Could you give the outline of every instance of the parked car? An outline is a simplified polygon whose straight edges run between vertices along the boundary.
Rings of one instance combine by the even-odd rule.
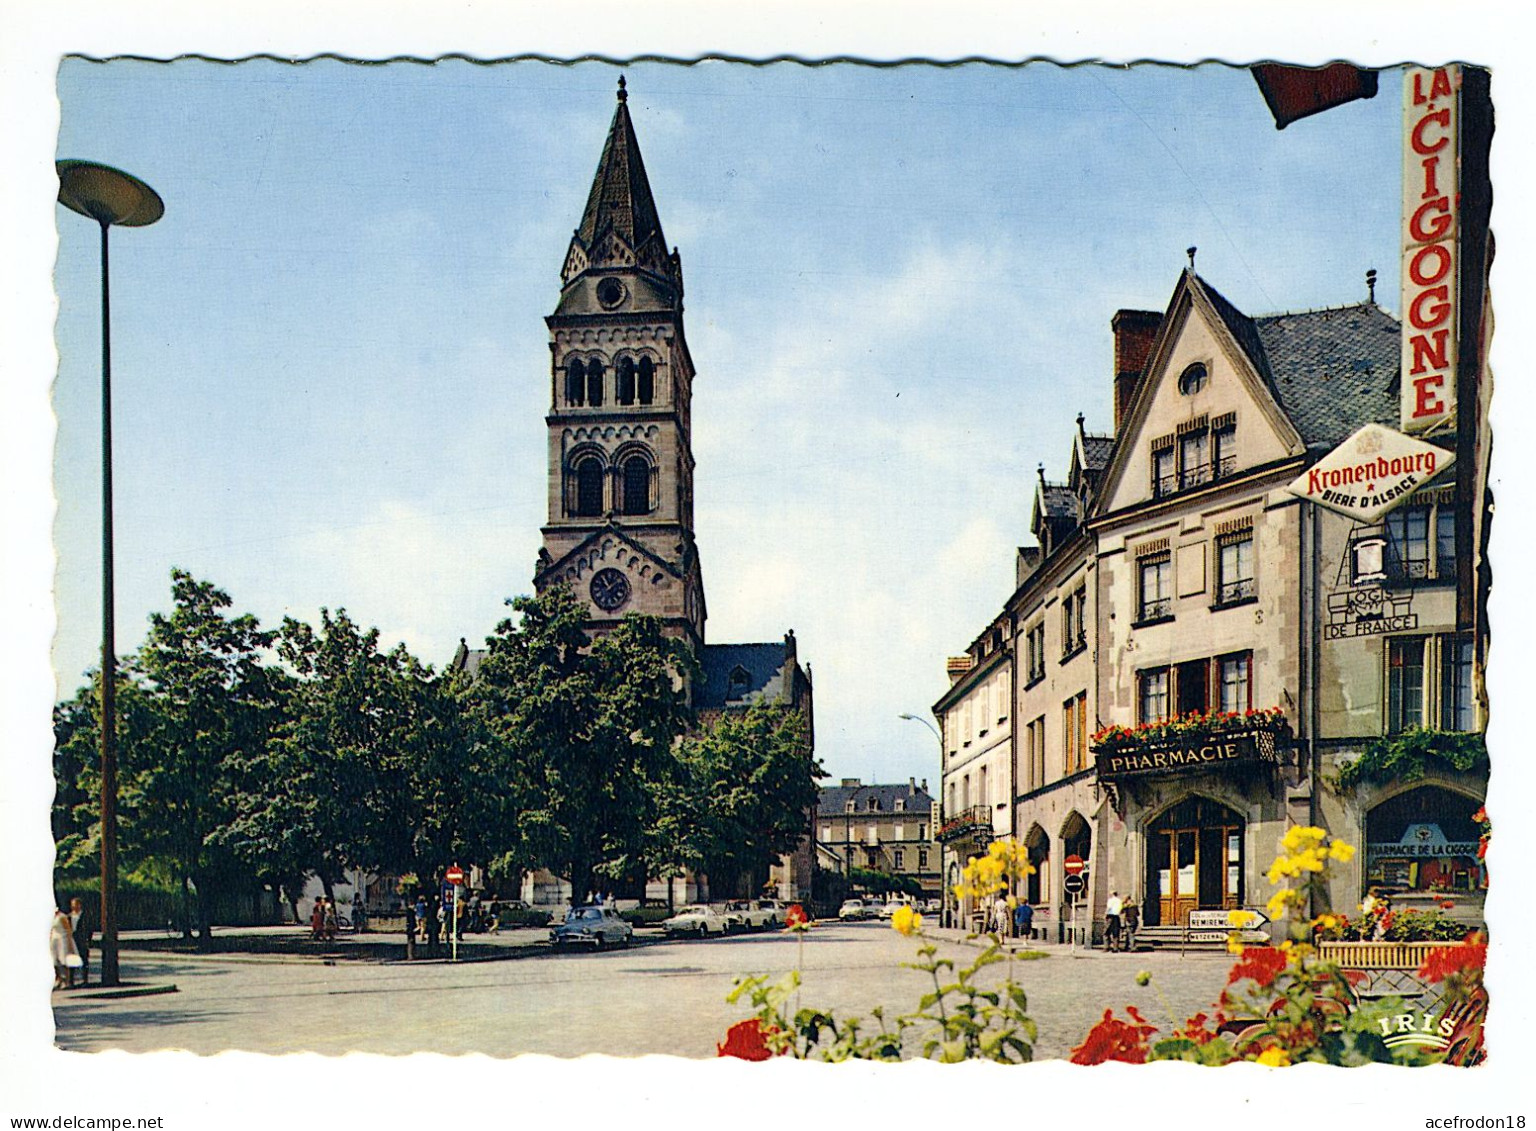
[[[838,913],[838,919],[846,921],[859,921],[876,917],[874,909],[859,899],[848,899],[841,906]]]
[[[915,908],[914,901],[909,898],[890,899],[879,908],[879,917],[883,919],[891,919],[896,911],[903,907]]]
[[[592,905],[572,908],[567,914],[564,922],[552,929],[550,941],[556,948],[576,944],[589,945],[596,949],[612,944],[628,946],[633,937],[633,928],[619,916],[613,907]]]
[[[732,929],[743,930],[763,930],[774,924],[775,918],[773,909],[758,900],[734,900],[727,903],[725,909],[725,916]]]
[[[694,934],[701,938],[711,934],[725,935],[730,928],[729,920],[715,908],[706,904],[685,906],[679,913],[663,921],[661,925],[667,936],[672,937],[687,934]]]
[[[762,908],[769,913],[768,925],[770,928],[786,925],[787,919],[788,905],[779,899],[759,899],[759,903]]]

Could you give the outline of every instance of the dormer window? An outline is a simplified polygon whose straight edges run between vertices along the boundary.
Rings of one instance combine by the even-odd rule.
[[[855,801],[850,798],[845,804],[845,812],[851,814],[856,811]]]
[[[734,697],[746,690],[750,683],[750,675],[743,666],[737,665],[730,671],[728,679],[730,696]]]
[[[1208,385],[1208,372],[1206,366],[1200,363],[1196,363],[1187,367],[1178,379],[1178,390],[1182,395],[1191,396],[1202,391]]]
[[[868,811],[873,812],[880,810],[880,804],[878,798],[872,797],[868,799],[867,806]]]

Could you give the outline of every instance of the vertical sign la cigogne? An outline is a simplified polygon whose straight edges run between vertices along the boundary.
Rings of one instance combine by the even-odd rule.
[[[1402,338],[1400,427],[1406,433],[1423,433],[1454,422],[1456,413],[1457,312],[1458,268],[1456,257],[1460,200],[1459,134],[1461,71],[1456,65],[1428,69],[1411,67],[1405,71],[1403,91],[1403,241],[1401,290],[1404,324]]]

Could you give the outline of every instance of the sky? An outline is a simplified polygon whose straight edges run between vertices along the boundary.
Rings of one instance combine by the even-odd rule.
[[[924,716],[946,687],[945,656],[963,652],[1012,591],[1015,548],[1025,544],[1038,465],[1063,480],[1077,414],[1091,431],[1111,431],[1112,315],[1119,307],[1163,309],[1193,245],[1200,274],[1249,314],[1361,302],[1373,267],[1383,305],[1395,307],[1400,71],[1384,71],[1379,95],[1277,131],[1249,71],[1232,67],[742,65],[628,65],[629,104],[667,239],[681,251],[695,386],[696,521],[714,642],[776,640],[792,627],[815,676],[817,752],[832,777],[939,779],[935,737],[902,713]],[[159,224],[112,235],[118,652],[137,647],[151,611],[167,609],[173,566],[214,582],[267,626],[341,607],[440,668],[462,637],[477,646],[530,583],[545,507],[548,315],[612,114],[619,67],[607,64],[174,62],[64,60],[58,72],[58,156],[101,160],[143,177],[167,203]],[[96,226],[57,209],[56,672],[62,697],[99,658],[99,270]]]

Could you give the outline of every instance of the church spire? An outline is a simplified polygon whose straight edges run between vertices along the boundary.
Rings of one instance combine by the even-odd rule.
[[[617,93],[617,106],[575,238],[590,265],[637,265],[663,271],[667,270],[667,247],[627,105],[627,84],[621,75]],[[623,246],[614,246],[608,237],[617,237]]]

